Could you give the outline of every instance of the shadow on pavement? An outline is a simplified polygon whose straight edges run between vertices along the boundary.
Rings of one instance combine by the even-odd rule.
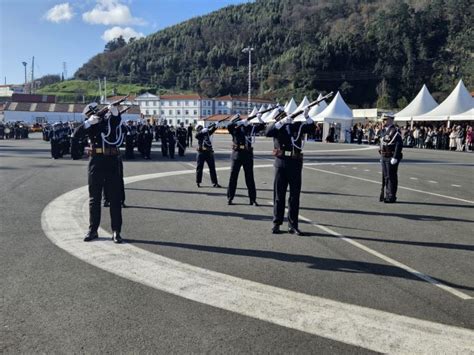
[[[178,248],[214,253],[269,259],[285,262],[296,263],[303,263],[308,264],[311,269],[359,274],[371,274],[375,275],[393,277],[415,281],[420,281],[425,282],[406,271],[396,266],[366,262],[317,257],[309,255],[292,254],[286,253],[263,250],[258,250],[234,248],[212,246],[170,242],[129,239],[125,241],[132,244],[145,244]],[[433,279],[450,286],[467,290],[474,290],[474,287],[458,285],[439,279],[433,278]]]

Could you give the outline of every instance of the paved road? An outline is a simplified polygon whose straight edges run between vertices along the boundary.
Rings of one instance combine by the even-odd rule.
[[[139,160],[124,163],[127,177],[175,171],[177,175],[154,178],[128,183],[126,187],[127,203],[132,207],[124,211],[124,236],[130,246],[195,267],[312,297],[413,318],[473,330],[474,267],[472,262],[474,209],[473,173],[474,154],[450,152],[407,150],[400,171],[399,204],[389,205],[378,203],[380,173],[376,150],[366,146],[307,143],[301,200],[302,229],[310,234],[306,237],[271,234],[272,171],[269,139],[259,138],[256,145],[255,173],[260,207],[249,206],[242,176],[234,206],[226,206],[225,189],[213,189],[206,174],[203,189],[196,188],[193,172],[194,152],[173,161],[161,159],[156,146],[151,162]],[[57,197],[86,184],[86,161],[50,160],[48,144],[34,134],[29,141],[0,141],[1,281],[2,296],[0,350],[7,352],[112,352],[148,351],[159,352],[369,353],[378,341],[367,327],[367,343],[336,340],[321,333],[305,331],[252,314],[210,306],[214,301],[194,301],[101,269],[81,260],[51,242],[41,225],[41,216],[46,206]],[[226,187],[229,175],[229,137],[217,136],[215,142],[219,182]],[[104,209],[103,227],[108,231],[110,223]],[[128,267],[116,265],[117,270]]]

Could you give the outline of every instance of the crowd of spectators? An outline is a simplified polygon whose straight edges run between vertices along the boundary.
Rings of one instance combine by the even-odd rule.
[[[409,124],[399,128],[405,147],[409,147],[423,149],[434,149],[443,150],[462,151],[473,152],[473,127],[469,124],[456,124],[452,127],[448,127],[443,123],[438,124],[422,124],[414,125],[412,130]],[[350,133],[351,143],[355,143],[360,144],[364,143],[369,144],[379,144],[381,135],[382,124],[370,122],[366,124],[359,123],[353,126]]]

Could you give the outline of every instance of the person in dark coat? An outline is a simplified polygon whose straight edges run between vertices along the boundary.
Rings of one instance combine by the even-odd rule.
[[[273,199],[274,204],[273,215],[273,224],[272,233],[276,234],[280,233],[280,226],[283,222],[285,210],[285,203],[286,193],[289,185],[288,214],[288,232],[292,234],[303,235],[305,234],[299,229],[298,220],[302,179],[304,135],[313,131],[314,122],[308,115],[309,109],[306,108],[303,114],[306,121],[298,122],[293,122],[293,118],[289,116],[277,122],[269,124],[266,129],[266,137],[273,137],[274,146],[273,155],[275,156],[274,165],[275,169]]]
[[[385,190],[385,194],[383,202],[388,203],[395,203],[397,199],[396,195],[398,186],[398,166],[403,157],[402,151],[403,147],[403,141],[397,127],[393,124],[394,116],[392,113],[385,113],[382,117],[385,127],[383,132],[379,152],[381,156],[382,173]]]

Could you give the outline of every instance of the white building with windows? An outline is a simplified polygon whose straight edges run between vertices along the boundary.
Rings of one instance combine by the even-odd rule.
[[[182,121],[186,126],[190,124],[195,125],[209,117],[215,115],[230,115],[238,113],[243,114],[247,114],[247,98],[228,95],[216,98],[208,98],[195,93],[187,94],[179,94],[155,95],[148,92],[134,98],[133,103],[139,105],[141,113],[144,117],[153,118],[159,122],[166,120],[169,125],[178,126]],[[264,105],[272,104],[273,101],[255,98],[251,102],[251,109],[257,107],[257,109]]]
[[[227,96],[218,97],[214,99],[215,103],[215,108],[214,115],[227,114],[227,115],[234,114],[247,114],[249,110],[253,110],[256,106],[257,110],[263,105],[266,105],[274,103],[272,101],[258,98],[251,98],[250,109],[248,107],[248,98],[239,96],[225,95]]]

